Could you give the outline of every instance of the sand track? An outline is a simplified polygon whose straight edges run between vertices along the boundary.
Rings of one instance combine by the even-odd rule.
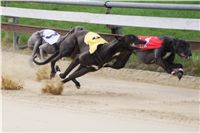
[[[86,75],[78,79],[82,86],[80,90],[77,90],[71,82],[65,84],[63,94],[58,96],[41,94],[41,91],[44,81],[37,81],[35,76],[38,69],[38,66],[31,68],[28,63],[28,56],[15,53],[3,52],[2,54],[3,60],[2,69],[4,74],[11,76],[16,79],[21,80],[24,84],[24,90],[7,91],[3,90],[2,93],[2,106],[3,110],[2,114],[3,126],[3,131],[47,131],[51,132],[66,131],[148,131],[156,131],[199,132],[199,91],[198,84],[199,78],[193,78],[194,83],[189,83],[190,79],[184,78],[185,82],[188,81],[183,89],[181,82],[176,86],[172,84],[175,87],[155,84],[144,83],[139,80],[132,78],[129,70],[124,69],[116,71],[116,70],[105,69],[99,72]],[[62,61],[58,65],[62,65],[62,71],[67,64],[66,61]],[[169,77],[164,84],[166,85],[169,80],[174,80],[173,77]],[[189,84],[196,84],[190,88],[189,88]],[[152,75],[160,75],[158,72]],[[145,77],[137,77],[141,79],[145,79]],[[141,76],[144,76],[144,72],[142,72]],[[148,71],[146,76],[149,76]]]

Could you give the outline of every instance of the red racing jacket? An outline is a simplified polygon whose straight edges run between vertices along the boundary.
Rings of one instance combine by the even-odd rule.
[[[139,39],[142,40],[146,41],[146,44],[140,44],[136,45],[140,48],[142,49],[140,50],[149,50],[159,48],[162,46],[163,42],[164,41],[157,36],[138,36]]]

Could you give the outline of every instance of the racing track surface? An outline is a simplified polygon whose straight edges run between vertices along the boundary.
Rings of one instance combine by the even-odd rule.
[[[157,131],[194,132],[199,132],[199,89],[185,88],[143,83],[134,81],[129,81],[122,78],[117,78],[121,76],[119,75],[113,78],[106,76],[100,72],[86,75],[78,79],[82,85],[81,89],[77,90],[71,82],[65,84],[63,94],[58,96],[43,94],[41,93],[41,89],[44,82],[35,80],[35,74],[38,68],[37,66],[31,68],[28,63],[29,56],[8,52],[2,52],[3,61],[2,67],[3,73],[12,76],[16,79],[20,79],[24,84],[24,90],[14,91],[2,90],[2,113],[3,131],[11,131],[20,132],[24,131],[29,132],[38,131],[42,132],[46,131],[50,132],[69,131],[121,131]],[[63,66],[67,66],[67,61],[61,61],[60,63],[63,71]]]

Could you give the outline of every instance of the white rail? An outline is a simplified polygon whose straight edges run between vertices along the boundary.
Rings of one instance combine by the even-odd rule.
[[[137,3],[136,1],[132,2],[127,2],[111,1],[97,0],[99,1],[91,0],[18,0],[21,2],[28,2],[45,3],[49,3],[62,4],[73,5],[90,6],[100,6],[109,7],[130,8],[134,8],[151,9],[160,9],[177,10],[196,10],[196,11],[200,10],[200,5],[196,4],[168,4],[148,3]],[[2,0],[4,1],[6,0]]]
[[[32,9],[27,9],[8,7],[1,7],[2,15],[5,16],[21,17],[38,19],[51,20],[63,21],[80,22],[88,23],[101,24],[121,25],[126,26],[142,27],[155,28],[171,29],[186,30],[195,30],[199,31],[200,29],[200,19],[177,18],[161,17],[157,17],[137,16],[117,15],[103,14],[77,12],[59,11],[44,10]]]

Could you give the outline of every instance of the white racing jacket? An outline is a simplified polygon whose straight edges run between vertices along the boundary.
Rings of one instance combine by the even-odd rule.
[[[42,37],[45,41],[46,42],[50,44],[51,45],[57,42],[60,37],[60,34],[53,30],[47,29],[46,28],[43,32]]]

